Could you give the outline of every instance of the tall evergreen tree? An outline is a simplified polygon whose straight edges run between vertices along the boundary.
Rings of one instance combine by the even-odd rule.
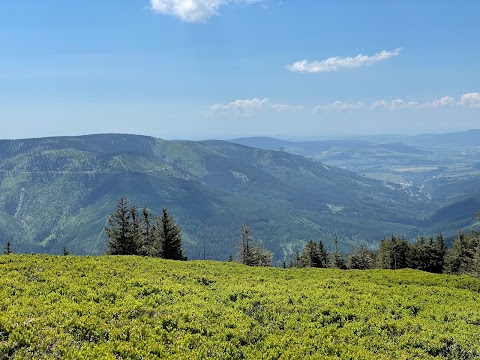
[[[179,260],[187,260],[184,254],[182,246],[182,239],[181,230],[179,226],[175,222],[172,217],[168,212],[165,206],[162,210],[162,216],[158,221],[158,225],[157,225],[161,241],[162,247],[162,257],[166,259]]]
[[[139,250],[139,254],[145,256],[162,257],[162,243],[158,229],[156,224],[160,222],[159,221],[146,206],[143,207],[141,218],[140,225],[142,237],[142,244]]]
[[[326,268],[328,264],[328,256],[329,256],[328,252],[325,247],[322,241],[319,241],[317,245],[317,253],[319,257],[319,267],[322,268]]]
[[[428,271],[435,273],[442,273],[443,271],[446,253],[447,251],[447,247],[444,240],[442,235],[440,234],[436,236],[435,240],[433,240],[433,236],[430,240],[431,246],[431,252],[429,266]]]
[[[445,258],[445,269],[447,273],[456,274],[469,274],[474,276],[478,276],[480,275],[477,271],[477,262],[480,257],[478,253],[480,250],[480,233],[473,231],[469,235],[462,232],[459,233],[453,243]]]
[[[308,267],[325,268],[327,265],[327,261],[328,255],[321,241],[317,244],[313,240],[309,240],[305,246],[304,250],[300,258],[299,265],[301,267]]]
[[[382,239],[380,243],[377,258],[377,266],[381,268],[388,269],[399,269],[408,267],[409,244],[408,244],[407,240],[402,237],[398,238],[393,235],[390,239]]]
[[[300,261],[301,267],[319,267],[318,265],[320,261],[319,262],[319,257],[316,244],[313,240],[309,240],[305,246],[304,250],[300,258]]]
[[[270,266],[273,258],[273,254],[269,251],[256,244],[251,244],[251,240],[250,236],[251,230],[247,225],[243,225],[241,229],[240,263],[250,266]]]
[[[347,266],[345,256],[338,251],[338,241],[339,241],[337,236],[336,235],[333,241],[334,243],[335,250],[329,262],[329,266],[334,268],[343,269],[347,269]]]
[[[467,273],[471,265],[471,256],[467,238],[466,234],[462,232],[459,232],[446,256],[445,263],[445,272],[452,274],[458,274]]]
[[[105,226],[104,230],[108,237],[107,242],[107,254],[112,255],[135,255],[137,252],[137,245],[135,239],[134,229],[132,223],[131,209],[128,206],[128,201],[125,197],[121,197],[117,206],[116,211],[109,215],[108,226]]]
[[[241,263],[242,263],[249,266],[253,265],[252,262],[252,258],[250,242],[250,234],[251,230],[246,224],[241,227],[241,250],[240,248]]]
[[[11,246],[10,242],[8,240],[4,247],[4,254],[6,255],[10,255],[12,253]]]
[[[133,240],[135,245],[135,253],[139,255],[139,250],[142,248],[144,239],[143,236],[141,229],[141,223],[140,219],[136,205],[132,205],[130,209],[131,224],[131,228]]]

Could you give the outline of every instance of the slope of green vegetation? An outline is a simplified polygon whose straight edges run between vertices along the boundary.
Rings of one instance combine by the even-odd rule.
[[[195,359],[471,359],[480,357],[480,281],[473,278],[431,274],[410,270],[396,270],[343,271],[332,269],[295,269],[253,268],[231,263],[203,262],[180,262],[138,257],[60,257],[40,255],[0,255],[0,359],[151,359],[156,358]]]
[[[276,263],[287,260],[310,239],[322,240],[329,248],[336,233],[340,235],[339,250],[348,251],[359,242],[371,244],[383,236],[398,233],[410,237],[418,235],[418,223],[424,215],[417,208],[423,205],[400,189],[391,189],[380,182],[362,177],[357,174],[284,152],[259,150],[223,141],[167,141],[143,136],[106,134],[86,136],[0,141],[0,242],[10,241],[14,252],[60,253],[65,246],[74,254],[100,255],[105,251],[105,236],[102,231],[108,216],[122,195],[140,206],[146,205],[156,213],[165,205],[181,226],[185,235],[186,255],[191,259],[205,258],[223,260],[236,253],[240,227],[246,223],[252,228],[254,238],[275,254]]]

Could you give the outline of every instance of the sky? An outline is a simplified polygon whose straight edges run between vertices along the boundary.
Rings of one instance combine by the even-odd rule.
[[[457,131],[480,127],[480,0],[391,0],[90,0],[76,1],[54,0],[0,1],[0,138],[18,138],[101,133],[127,133],[148,135],[168,139],[221,139],[248,136],[266,136],[292,138],[393,133],[409,134]]]

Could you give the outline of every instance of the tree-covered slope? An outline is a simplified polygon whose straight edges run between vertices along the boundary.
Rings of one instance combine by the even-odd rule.
[[[410,270],[343,271],[334,269],[298,269],[254,268],[232,263],[206,262],[180,262],[138,257],[59,257],[40,255],[0,256],[0,359],[285,359],[474,359],[480,357],[480,310],[478,306],[480,282],[474,278],[431,274]]]
[[[59,253],[64,246],[76,254],[101,254],[105,248],[105,237],[102,230],[109,213],[113,211],[119,198],[125,196],[140,207],[146,204],[157,213],[165,205],[184,230],[188,258],[224,259],[236,253],[240,226],[246,222],[253,230],[253,236],[274,252],[277,261],[281,261],[303,247],[303,243],[310,239],[323,240],[329,247],[335,234],[340,236],[340,249],[347,250],[355,243],[377,241],[381,236],[396,233],[416,235],[424,209],[419,210],[420,200],[408,196],[403,189],[384,186],[382,182],[373,180],[299,156],[283,152],[262,150],[221,141],[190,142],[186,141],[167,141],[143,136],[123,135],[93,135],[89,136],[0,141],[0,240],[12,242],[14,251]]]

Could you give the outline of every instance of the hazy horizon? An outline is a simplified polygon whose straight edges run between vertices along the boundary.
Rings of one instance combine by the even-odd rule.
[[[472,128],[470,129],[451,131],[436,131],[412,133],[391,133],[351,134],[347,133],[343,134],[339,133],[335,134],[334,133],[315,136],[311,135],[298,135],[294,136],[290,135],[284,135],[278,134],[277,136],[261,135],[256,135],[213,137],[192,137],[188,138],[164,137],[159,137],[148,134],[142,133],[107,132],[93,133],[77,134],[69,135],[71,134],[26,137],[10,138],[0,138],[0,141],[37,139],[44,138],[69,137],[76,137],[102,135],[108,135],[112,134],[117,135],[125,135],[144,136],[167,140],[194,141],[217,140],[221,140],[226,141],[245,138],[268,138],[289,141],[317,141],[333,139],[352,139],[384,136],[389,137],[402,137],[436,134],[444,134],[470,131],[475,130],[480,130],[480,128]]]

